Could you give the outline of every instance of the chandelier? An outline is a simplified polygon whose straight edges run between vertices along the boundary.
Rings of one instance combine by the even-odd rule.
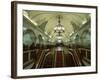
[[[58,36],[61,36],[61,33],[65,32],[64,31],[64,27],[61,23],[60,18],[61,20],[61,16],[58,16],[58,24],[55,26],[54,31],[54,32],[58,33]]]

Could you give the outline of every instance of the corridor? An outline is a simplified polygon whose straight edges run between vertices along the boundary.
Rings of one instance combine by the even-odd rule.
[[[28,50],[26,49],[23,54],[24,54],[23,62],[24,64],[23,68],[26,69],[41,68],[54,68],[65,67],[69,67],[84,66],[90,66],[90,62],[91,64],[90,59],[91,61],[90,56],[90,50],[88,49],[83,48],[79,48],[73,49],[75,48],[69,48],[65,46],[61,47],[64,49],[62,50],[57,50],[55,46],[50,46],[49,44],[49,47],[45,47],[41,46],[40,48],[36,47],[35,48],[35,49],[30,48],[33,50],[28,49],[30,50]]]
[[[87,66],[91,66],[91,23],[91,17],[89,13],[83,13],[65,12],[56,12],[50,11],[52,12],[46,11],[39,11],[23,10],[23,69],[34,69],[47,68],[51,68],[70,67],[74,67]]]

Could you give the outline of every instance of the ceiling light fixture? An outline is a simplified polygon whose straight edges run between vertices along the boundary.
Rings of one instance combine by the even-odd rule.
[[[64,31],[64,27],[61,23],[60,18],[61,20],[61,16],[58,16],[58,23],[54,29],[54,32],[58,33],[58,36],[61,36],[61,33],[65,32]]]

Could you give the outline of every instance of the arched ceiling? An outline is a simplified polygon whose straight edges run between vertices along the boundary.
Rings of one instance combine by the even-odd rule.
[[[87,22],[90,17],[90,14],[88,13],[76,13],[72,12],[74,13],[68,12],[58,12],[44,11],[40,11],[28,10],[24,10],[24,16],[28,17],[33,23],[34,24],[38,27],[39,25],[42,30],[44,30],[44,33],[48,35],[49,35],[50,38],[54,40],[56,39],[56,37],[57,33],[54,32],[54,28],[58,23],[58,17],[60,14],[61,18],[61,23],[64,27],[65,28],[65,32],[63,33],[62,34],[64,39],[68,39],[72,33],[75,33],[73,32],[78,31],[79,28],[86,22]],[[47,22],[44,26],[40,26],[40,25],[44,23]]]

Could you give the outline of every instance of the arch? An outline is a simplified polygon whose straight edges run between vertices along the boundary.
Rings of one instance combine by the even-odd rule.
[[[32,31],[34,30],[28,29],[24,31],[23,32],[23,44],[26,45],[30,46],[31,44],[36,42],[36,37],[34,32]]]
[[[83,32],[81,37],[82,41],[81,39],[82,42],[82,45],[86,47],[89,47],[91,42],[91,34],[89,30],[87,30]]]

